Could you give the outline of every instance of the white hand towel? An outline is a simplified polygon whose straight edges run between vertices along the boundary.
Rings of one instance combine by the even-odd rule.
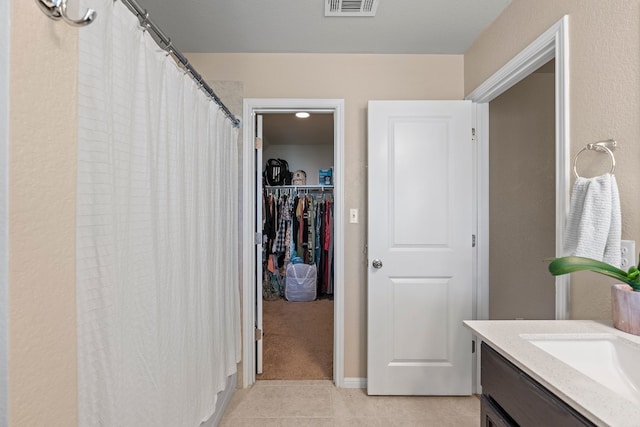
[[[620,251],[621,229],[621,214],[618,188],[614,174],[608,173],[604,175],[592,178],[577,178],[573,188],[565,240],[565,252],[569,255],[581,256],[606,262],[619,268],[621,261]]]

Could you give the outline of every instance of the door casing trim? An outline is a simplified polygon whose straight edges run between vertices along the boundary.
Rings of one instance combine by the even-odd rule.
[[[568,215],[570,196],[570,122],[569,93],[569,18],[566,14],[557,22],[473,91],[464,98],[476,102],[477,168],[477,202],[478,228],[477,281],[475,313],[474,319],[484,320],[489,318],[489,131],[489,102],[503,93],[555,57],[555,151],[556,161],[555,174],[556,190],[555,253],[556,257],[563,256],[566,219]],[[555,277],[555,319],[560,320],[569,319],[570,275],[564,275]],[[476,356],[476,391],[481,392],[479,377],[479,358]]]
[[[10,91],[10,8],[11,1],[0,3],[0,50],[3,50],[0,54],[0,166],[0,225],[0,427],[8,426],[9,395],[8,386],[9,321],[8,308],[9,278],[7,273],[9,261],[8,242],[9,236],[9,223],[8,219],[9,209],[9,117]]]
[[[243,102],[243,138],[242,207],[243,211],[242,228],[243,243],[242,252],[243,297],[242,306],[242,342],[243,388],[249,387],[256,382],[255,329],[255,273],[254,219],[256,192],[254,176],[255,170],[255,137],[254,116],[259,113],[270,113],[300,110],[311,111],[316,110],[333,111],[334,117],[334,240],[334,280],[337,285],[334,290],[334,328],[333,359],[333,380],[336,387],[344,387],[344,231],[344,99],[337,99],[246,98]]]

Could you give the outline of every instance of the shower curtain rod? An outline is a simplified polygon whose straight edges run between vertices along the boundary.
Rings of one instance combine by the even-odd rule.
[[[205,91],[212,99],[223,111],[226,116],[230,119],[235,127],[239,128],[241,123],[240,119],[236,118],[234,114],[229,110],[215,93],[211,87],[204,81],[202,77],[194,68],[179,50],[173,47],[171,39],[164,34],[160,29],[149,17],[148,11],[140,6],[135,0],[120,0],[124,5],[128,7],[131,12],[135,14],[143,28],[149,29],[154,39],[159,46],[173,56],[184,68],[191,76]]]

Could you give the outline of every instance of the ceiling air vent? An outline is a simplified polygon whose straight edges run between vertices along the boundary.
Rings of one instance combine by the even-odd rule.
[[[370,17],[375,16],[378,4],[378,0],[325,0],[325,16],[360,17]]]

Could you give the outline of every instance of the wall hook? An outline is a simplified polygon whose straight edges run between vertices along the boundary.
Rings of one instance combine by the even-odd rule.
[[[45,14],[45,15],[54,20],[63,20],[70,25],[78,27],[85,26],[89,24],[95,20],[97,13],[92,9],[88,9],[83,17],[77,20],[70,18],[67,13],[67,0],[35,0],[36,3]]]

